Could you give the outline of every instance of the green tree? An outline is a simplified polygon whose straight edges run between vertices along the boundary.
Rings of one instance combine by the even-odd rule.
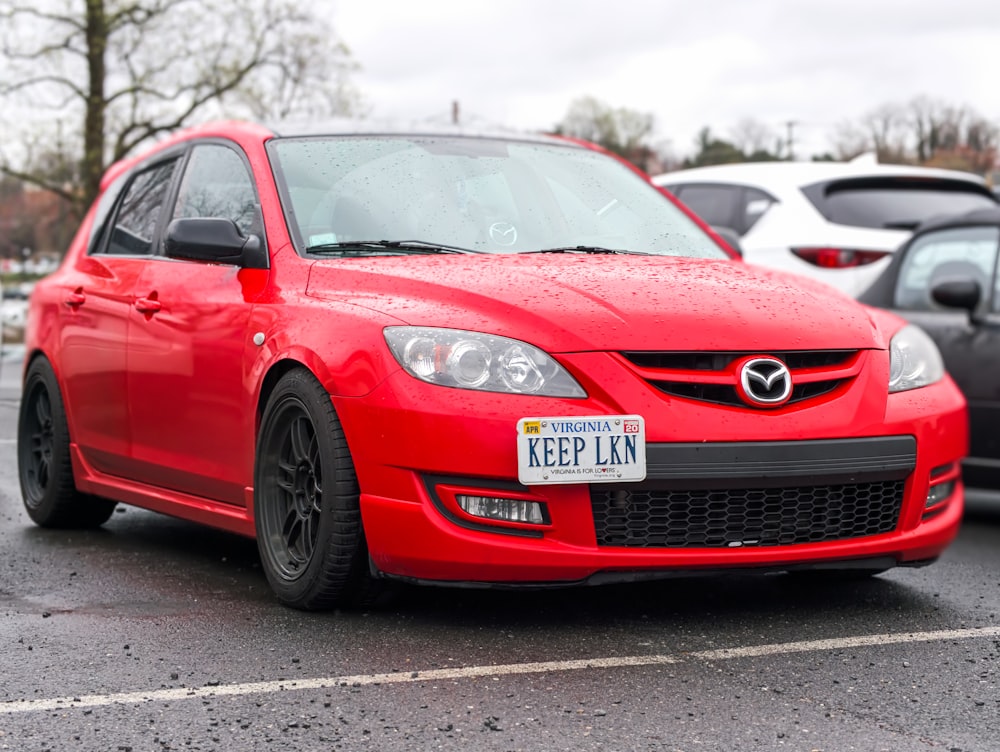
[[[642,169],[647,169],[651,159],[655,157],[655,150],[649,142],[654,126],[654,119],[651,114],[625,108],[614,108],[593,97],[582,97],[573,101],[566,114],[554,129],[557,134],[588,140],[631,161]]]
[[[696,140],[698,150],[694,156],[684,160],[684,168],[741,162],[746,161],[746,157],[740,149],[730,142],[714,137],[711,132],[710,128],[706,126],[700,130]]]
[[[288,0],[257,0],[237,4],[222,0],[0,0],[0,104],[6,117],[0,155],[0,172],[53,191],[73,202],[79,211],[95,198],[105,168],[147,140],[200,119],[228,116],[278,117],[345,114],[358,105],[347,79],[354,66],[348,50],[309,5]]]

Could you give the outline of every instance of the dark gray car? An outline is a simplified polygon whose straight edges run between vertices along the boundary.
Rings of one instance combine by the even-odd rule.
[[[978,210],[964,214],[929,220],[897,251],[891,263],[859,300],[870,305],[890,309],[923,328],[937,343],[948,371],[968,399],[970,424],[970,456],[962,466],[967,487],[1000,491],[1000,283],[997,273],[1000,250],[1000,208]]]

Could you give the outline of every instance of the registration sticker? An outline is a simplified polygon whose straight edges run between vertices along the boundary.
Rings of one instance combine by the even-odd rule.
[[[518,477],[521,483],[528,485],[641,481],[646,475],[645,430],[643,417],[636,415],[614,416],[523,418],[517,424]]]

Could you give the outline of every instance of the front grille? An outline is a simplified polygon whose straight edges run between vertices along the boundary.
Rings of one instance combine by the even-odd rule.
[[[619,353],[626,363],[643,371],[642,377],[655,389],[675,397],[728,406],[747,407],[736,388],[739,377],[736,371],[737,361],[755,355],[769,355],[783,361],[790,370],[793,388],[787,404],[796,404],[831,393],[854,378],[860,370],[860,350],[819,350],[814,351],[740,352],[731,351],[705,352],[625,352]]]
[[[725,405],[746,407],[745,403],[739,396],[734,386],[713,384],[655,381],[650,381],[651,385],[663,392],[674,396]],[[831,392],[843,383],[846,379],[832,379],[825,381],[794,385],[787,404],[795,404]]]
[[[693,371],[725,371],[733,361],[752,355],[758,355],[763,353],[729,351],[731,352],[623,352],[622,355],[630,362],[642,368]],[[765,353],[784,361],[791,370],[811,368],[831,368],[845,364],[856,354],[857,350],[823,350],[819,351],[778,351]]]
[[[622,490],[592,485],[590,493],[598,546],[651,548],[708,548],[780,546],[857,538],[891,532],[896,528],[902,505],[905,479],[850,484],[749,489],[691,490]]]

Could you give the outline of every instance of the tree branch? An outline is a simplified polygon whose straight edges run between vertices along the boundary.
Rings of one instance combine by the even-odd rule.
[[[31,17],[37,20],[42,20],[54,23],[63,24],[82,32],[85,26],[79,17],[74,17],[43,11],[36,7],[28,6],[17,6],[7,10],[0,11],[0,20],[6,20],[12,22],[16,22],[18,16],[26,16]]]
[[[71,190],[62,185],[52,182],[42,176],[32,173],[11,168],[8,164],[0,164],[0,173],[6,176],[51,192],[68,201],[75,205],[79,199],[79,195]]]
[[[86,99],[86,94],[72,81],[64,77],[52,75],[42,75],[14,82],[14,83],[0,88],[0,96],[9,94],[41,84],[52,84],[70,89],[71,92],[82,99]]]

